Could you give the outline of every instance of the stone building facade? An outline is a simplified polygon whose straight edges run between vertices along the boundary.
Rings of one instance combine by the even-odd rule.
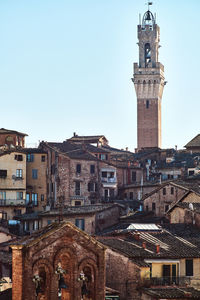
[[[25,148],[24,150],[26,154],[26,158],[27,180],[26,201],[26,205],[31,208],[35,211],[41,211],[46,206],[47,202],[47,153],[39,149],[35,148]]]
[[[44,142],[40,144],[40,148],[47,151],[48,155],[47,170],[48,168],[47,183],[47,196],[51,207],[54,207],[60,201],[61,197],[64,205],[80,205],[95,204],[105,200],[105,201],[117,195],[117,183],[116,170],[115,166],[110,165],[106,160],[99,158],[94,154],[89,152],[85,145],[72,143],[67,141],[62,143],[50,143]]]
[[[62,288],[62,300],[77,300],[81,299],[82,287],[83,282],[80,280],[80,273],[84,272],[87,279],[86,283],[87,297],[85,293],[85,299],[105,300],[105,247],[70,223],[66,222],[58,224],[55,223],[47,227],[33,236],[24,239],[12,246],[12,261],[13,275],[12,280],[13,284],[12,293],[12,299],[19,300],[35,300],[36,294],[36,286],[33,281],[34,276],[38,276],[41,278],[38,291],[38,300],[52,300],[57,299],[59,286],[58,266],[64,271],[63,276],[64,281],[67,286],[66,289]]]
[[[171,206],[179,200],[182,196],[188,192],[188,188],[177,184],[173,182],[169,182],[164,184],[163,184],[145,196],[143,198],[143,203],[144,211],[154,211],[156,216],[164,216],[165,214]]]
[[[26,187],[26,155],[21,151],[15,150],[10,151],[5,151],[0,154],[0,212],[3,219],[12,220],[14,215],[24,213],[25,211]]]

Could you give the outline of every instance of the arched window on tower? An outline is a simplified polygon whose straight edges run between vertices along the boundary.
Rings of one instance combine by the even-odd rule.
[[[150,45],[151,44],[147,43],[145,45],[145,67],[149,67],[148,66],[151,61],[151,50]]]

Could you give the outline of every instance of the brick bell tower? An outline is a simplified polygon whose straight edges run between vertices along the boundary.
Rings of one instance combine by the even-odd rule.
[[[133,80],[137,97],[137,150],[148,147],[157,147],[161,148],[161,103],[164,85],[165,85],[164,76],[164,67],[158,60],[158,53],[160,38],[160,28],[156,23],[156,19],[148,8],[147,12],[143,15],[142,24],[138,25],[139,64],[134,62],[134,71]],[[152,4],[150,1],[148,5]]]

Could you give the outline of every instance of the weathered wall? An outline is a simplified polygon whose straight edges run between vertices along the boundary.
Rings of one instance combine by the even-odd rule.
[[[125,300],[140,299],[140,296],[137,290],[136,290],[138,283],[140,279],[140,270],[138,266],[137,266],[128,258],[118,253],[111,250],[112,249],[107,249],[106,252],[106,285],[111,288],[118,290],[120,293],[120,298],[121,300]]]
[[[155,203],[155,208],[156,206],[155,213],[158,216],[162,216],[165,214],[165,210],[167,205],[169,206],[171,205],[181,198],[186,192],[187,191],[181,188],[177,187],[176,187],[170,184],[166,185],[162,188],[145,199],[143,204],[144,206],[144,210],[147,211],[147,206],[149,211],[153,210],[152,209],[152,203]],[[173,194],[171,191],[172,187],[173,189]],[[166,194],[164,194],[164,193],[164,188],[166,192]]]

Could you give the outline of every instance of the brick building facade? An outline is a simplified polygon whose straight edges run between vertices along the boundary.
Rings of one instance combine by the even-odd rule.
[[[58,267],[61,266],[63,272],[63,278],[67,288],[62,290],[62,300],[77,300],[81,299],[82,287],[83,282],[78,280],[82,271],[87,278],[86,284],[87,294],[86,299],[104,300],[105,296],[105,247],[91,237],[81,231],[70,223],[62,223],[58,224],[54,223],[33,236],[23,239],[12,246],[12,258],[13,278],[12,299],[19,300],[35,300],[35,294],[38,290],[38,299],[49,300],[57,299],[59,286]],[[41,279],[39,284],[40,286],[37,291],[36,286],[33,281],[34,276],[39,276]]]

